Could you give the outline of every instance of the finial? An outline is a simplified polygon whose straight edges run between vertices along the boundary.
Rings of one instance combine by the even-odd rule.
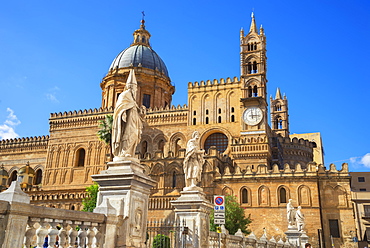
[[[277,89],[275,97],[275,100],[279,99],[283,99],[281,97],[280,89],[278,87]]]
[[[145,19],[144,21],[145,14],[143,10],[142,13],[142,18],[140,27],[141,29],[145,29]]]
[[[257,28],[254,16],[254,12],[253,11],[251,17],[252,19],[249,32],[253,32],[257,33]]]
[[[27,160],[26,166],[30,166],[29,160],[28,162]]]

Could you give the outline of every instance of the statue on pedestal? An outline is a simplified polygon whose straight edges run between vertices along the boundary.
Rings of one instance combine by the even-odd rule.
[[[204,157],[204,150],[201,150],[199,146],[199,132],[195,131],[192,135],[192,138],[188,141],[186,151],[185,157],[183,163],[185,178],[185,186],[184,190],[188,190],[191,188],[197,188],[197,185],[201,180],[202,171],[204,162],[205,162]]]
[[[304,221],[305,219],[304,215],[301,211],[301,206],[298,206],[295,216],[296,223],[298,230],[298,231],[303,232],[303,229],[305,225]]]
[[[114,156],[113,161],[121,161],[125,160],[129,157],[134,157],[136,148],[140,141],[142,130],[145,113],[145,109],[140,109],[136,101],[137,87],[137,83],[135,75],[133,70],[131,70],[126,83],[125,89],[119,96],[116,103],[113,116],[112,139],[112,152]]]
[[[286,208],[287,206],[287,213],[288,227],[294,226],[295,223],[294,218],[294,208],[292,203],[292,199],[289,199],[289,203],[288,201]]]

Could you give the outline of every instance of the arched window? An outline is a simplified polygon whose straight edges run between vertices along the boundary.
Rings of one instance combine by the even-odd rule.
[[[221,116],[218,116],[218,123],[221,123]]]
[[[209,110],[207,108],[205,112],[206,114],[207,116],[209,114]]]
[[[196,115],[196,111],[193,111],[193,115],[195,116]]]
[[[245,188],[243,188],[241,194],[241,203],[244,204],[242,203],[247,203],[249,202],[248,195],[248,190]]]
[[[234,107],[231,107],[231,113],[234,113]]]
[[[253,87],[253,97],[257,97],[258,95],[258,89],[256,85]]]
[[[247,74],[251,74],[252,69],[252,65],[251,62],[248,62],[247,67]]]
[[[285,188],[283,187],[279,189],[279,203],[287,203],[287,192]]]
[[[231,115],[231,122],[235,122],[235,116],[233,115]]]
[[[43,170],[39,169],[36,171],[35,182],[34,180],[34,185],[38,185],[42,183],[42,171]]]
[[[253,50],[257,50],[257,44],[256,41],[253,45]]]
[[[79,150],[78,148],[76,155],[77,153],[77,158],[76,163],[78,167],[83,167],[85,164],[84,165],[85,161],[85,150],[84,148],[80,148]]]
[[[250,86],[248,86],[248,97],[252,97],[253,95],[252,87]]]
[[[206,140],[204,144],[204,148],[207,152],[211,146],[215,146],[218,151],[220,152],[224,152],[226,149],[228,145],[228,139],[226,135],[222,133],[214,133],[210,135],[209,135]]]
[[[143,141],[142,143],[142,147],[141,151],[143,158],[147,152],[148,146],[148,142],[147,141]]]
[[[209,124],[209,117],[206,117],[205,121],[206,123],[204,124]]]
[[[250,51],[251,49],[251,47],[249,43],[247,45],[247,51]]]
[[[219,114],[221,114],[221,108],[219,108],[218,111]]]
[[[253,63],[252,69],[252,73],[257,73],[258,72],[257,67],[257,63],[255,60]]]
[[[193,118],[193,125],[196,125],[196,118]]]
[[[278,129],[283,129],[283,122],[280,118],[278,121]]]
[[[176,186],[176,171],[173,171],[172,178],[172,188],[175,188]]]
[[[158,144],[158,150],[162,151],[163,153],[164,149],[165,141],[162,139],[161,139]]]
[[[9,178],[10,180],[9,179],[9,184],[10,186],[11,182],[16,181],[18,176],[17,177],[18,172],[16,170],[12,172]]]

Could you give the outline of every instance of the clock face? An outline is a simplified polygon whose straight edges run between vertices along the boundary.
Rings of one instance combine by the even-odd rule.
[[[262,110],[258,107],[250,107],[246,109],[243,114],[243,119],[246,124],[251,126],[259,124],[262,120],[263,118],[263,114]]]

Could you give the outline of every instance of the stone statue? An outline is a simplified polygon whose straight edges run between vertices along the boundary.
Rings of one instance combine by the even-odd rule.
[[[117,100],[113,116],[112,139],[112,152],[114,156],[113,161],[120,161],[127,160],[128,157],[134,157],[136,148],[140,141],[145,112],[145,109],[140,109],[136,101],[137,85],[136,77],[133,70],[130,70],[130,73],[128,77],[124,91],[120,94]]]
[[[185,157],[183,163],[185,178],[185,182],[186,188],[183,189],[185,190],[189,190],[192,188],[196,188],[198,183],[201,179],[201,177],[204,161],[204,150],[200,150],[199,143],[199,133],[195,130],[192,135],[192,138],[188,141],[186,151]]]
[[[298,231],[303,232],[304,225],[305,225],[304,221],[305,219],[304,215],[301,211],[301,206],[298,206],[295,216],[296,223],[298,230]]]
[[[294,226],[295,222],[294,224],[294,208],[292,203],[292,199],[289,199],[289,201],[286,207],[287,207],[287,213],[288,227],[293,226]]]

